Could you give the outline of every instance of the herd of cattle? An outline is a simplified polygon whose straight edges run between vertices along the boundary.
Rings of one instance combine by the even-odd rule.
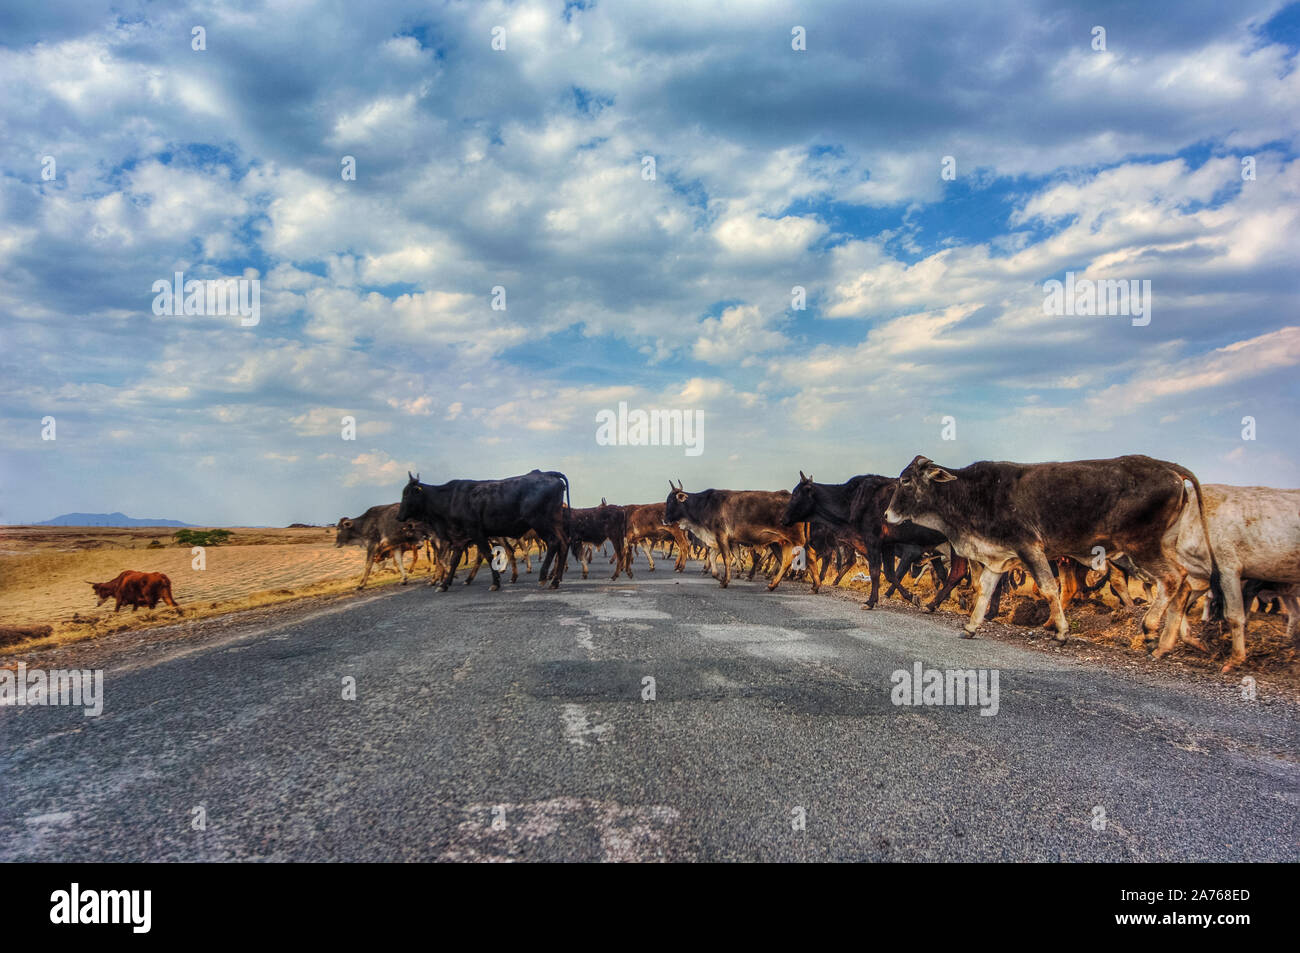
[[[1300,490],[1201,484],[1192,472],[1174,463],[1133,455],[1103,460],[1032,464],[984,461],[948,470],[919,455],[896,478],[867,474],[836,484],[819,483],[802,473],[793,491],[685,490],[679,481],[661,503],[570,508],[567,476],[539,470],[499,481],[457,480],[430,486],[411,474],[398,503],[377,506],[337,524],[336,545],[361,544],[368,550],[362,587],[375,564],[393,555],[406,582],[405,552],[429,550],[431,582],[446,591],[471,547],[470,578],[488,561],[495,591],[507,564],[516,580],[515,551],[537,545],[544,556],[539,579],[555,588],[562,582],[570,552],[580,561],[584,578],[594,548],[612,544],[614,573],[632,575],[633,552],[642,546],[653,567],[653,545],[669,545],[682,572],[689,554],[697,554],[724,588],[748,550],[751,576],[760,568],[770,572],[770,591],[793,569],[802,570],[816,592],[834,564],[840,577],[864,559],[871,588],[865,609],[878,602],[880,578],[912,600],[904,580],[933,572],[937,591],[927,608],[932,611],[966,578],[978,587],[964,637],[971,637],[996,605],[1008,578],[1030,576],[1051,607],[1050,626],[1062,642],[1069,631],[1063,608],[1074,595],[1108,585],[1124,604],[1133,605],[1129,580],[1140,581],[1151,597],[1141,625],[1146,636],[1160,635],[1155,657],[1169,653],[1180,639],[1204,652],[1210,649],[1188,629],[1187,613],[1196,596],[1205,595],[1204,619],[1226,618],[1231,628],[1232,650],[1225,673],[1245,661],[1245,618],[1254,599],[1286,608],[1288,637],[1296,640],[1300,606]],[[1090,570],[1101,577],[1088,584]]]

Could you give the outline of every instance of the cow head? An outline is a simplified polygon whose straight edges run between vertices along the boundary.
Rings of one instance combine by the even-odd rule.
[[[88,582],[98,599],[97,606],[102,606],[107,599],[112,598],[116,595],[116,588],[113,581],[102,583]]]
[[[345,517],[340,519],[336,525],[336,548],[342,547],[352,541],[354,537],[354,520],[350,518]]]
[[[666,500],[665,511],[663,521],[664,525],[675,525],[688,516],[685,506],[692,494],[684,491],[680,479],[675,487],[670,479],[670,492]]]
[[[811,477],[805,476],[801,469],[799,483],[792,492],[791,498],[785,510],[782,520],[782,526],[791,526],[797,523],[809,521],[812,517],[815,509],[815,484]]]
[[[423,509],[422,505],[423,495],[423,484],[420,483],[418,474],[413,476],[408,470],[408,484],[404,487],[397,515],[398,522],[409,520],[418,512]]]
[[[936,465],[929,458],[919,455],[903,471],[885,514],[886,523],[897,524],[909,520],[924,525],[929,525],[928,517],[935,513],[939,496],[942,492],[938,485],[958,479],[952,473]]]

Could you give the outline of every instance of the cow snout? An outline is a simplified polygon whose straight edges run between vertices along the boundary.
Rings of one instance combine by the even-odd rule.
[[[904,521],[902,517],[893,510],[892,506],[886,510],[884,517],[887,523],[896,525]]]

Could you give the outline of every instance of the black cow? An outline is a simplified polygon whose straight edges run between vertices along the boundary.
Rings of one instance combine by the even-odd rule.
[[[981,461],[961,469],[946,470],[920,454],[904,470],[884,516],[892,526],[907,519],[945,534],[956,553],[984,564],[979,595],[962,637],[971,637],[982,622],[999,577],[1015,565],[1025,566],[1052,607],[1051,622],[1061,642],[1069,632],[1050,560],[1066,555],[1086,564],[1095,559],[1094,547],[1100,547],[1108,559],[1122,554],[1156,578],[1166,593],[1176,593],[1186,571],[1178,553],[1184,546],[1202,551],[1211,569],[1210,585],[1216,605],[1221,603],[1221,590],[1202,503],[1201,485],[1193,473],[1180,465],[1139,455],[1100,460],[1033,464]],[[1180,634],[1178,614],[1170,612],[1158,655],[1169,651]],[[1149,610],[1142,626],[1148,632],[1160,622]]]
[[[884,511],[898,480],[874,474],[858,475],[841,484],[818,484],[800,470],[800,481],[793,491],[783,519],[787,526],[804,520],[825,527],[840,541],[847,544],[867,560],[871,589],[863,608],[872,608],[877,604],[881,571],[893,589],[900,589],[908,601],[914,600],[900,579],[919,557],[948,542],[942,534],[913,523],[891,526],[885,523]],[[966,573],[965,561],[955,557],[948,575],[927,607],[932,612],[947,598],[952,588]],[[895,562],[901,556],[902,573],[898,572]]]
[[[569,533],[564,505],[568,498],[569,484],[566,476],[560,472],[534,470],[525,475],[490,481],[453,480],[441,485],[427,485],[408,473],[409,480],[403,491],[398,520],[417,519],[430,525],[444,538],[452,541],[450,567],[458,566],[467,546],[472,543],[481,554],[492,553],[491,537],[516,538],[533,529],[548,549],[543,564],[542,583],[547,579],[547,569],[554,559],[557,563],[550,588],[558,588],[563,576]],[[492,565],[492,592],[500,589],[500,572]],[[451,579],[444,577],[440,584],[441,591],[447,591]]]
[[[628,544],[628,514],[623,506],[609,505],[603,497],[598,507],[573,509],[569,511],[570,545],[573,555],[582,563],[582,577],[587,578],[587,563],[582,554],[582,545],[602,546],[607,539],[613,543],[615,571],[611,579],[617,579],[621,571],[626,570],[628,577],[632,578],[631,558],[625,558],[625,548]]]

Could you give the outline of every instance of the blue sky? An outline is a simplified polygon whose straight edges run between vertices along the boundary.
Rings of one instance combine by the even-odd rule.
[[[1297,441],[1300,258],[1300,4],[1140,3],[875,4],[587,3],[302,3],[142,4],[89,1],[0,10],[0,522],[29,522],[69,511],[113,511],[211,524],[325,522],[398,497],[408,467],[431,481],[561,468],[571,476],[575,504],[661,500],[671,477],[690,487],[790,488],[801,469],[824,481],[902,469],[918,451],[952,466],[988,458],[1030,461],[1147,453],[1186,464],[1204,481],[1300,487]],[[1043,315],[1043,283],[1062,274],[1152,281],[1153,320]],[[152,314],[153,283],[180,271],[194,278],[257,277],[262,320]],[[625,401],[633,408],[702,410],[705,448],[598,446],[595,414]],[[806,28],[807,50],[791,50],[793,26]],[[793,286],[807,289],[807,310],[791,309]],[[342,416],[357,419],[356,440],[341,439]],[[493,287],[506,287],[507,310],[491,309]],[[356,157],[356,181],[339,176],[345,155]],[[1242,417],[1256,418],[1256,440],[1242,440]],[[194,25],[206,30],[206,50],[190,48]],[[41,440],[44,417],[56,418],[57,439]],[[940,439],[944,417],[956,419],[956,440]],[[1106,50],[1093,50],[1093,27],[1106,28]],[[493,27],[504,27],[506,50],[492,50]],[[1255,180],[1241,178],[1244,156],[1255,157]],[[956,179],[940,177],[944,156],[955,159]]]

